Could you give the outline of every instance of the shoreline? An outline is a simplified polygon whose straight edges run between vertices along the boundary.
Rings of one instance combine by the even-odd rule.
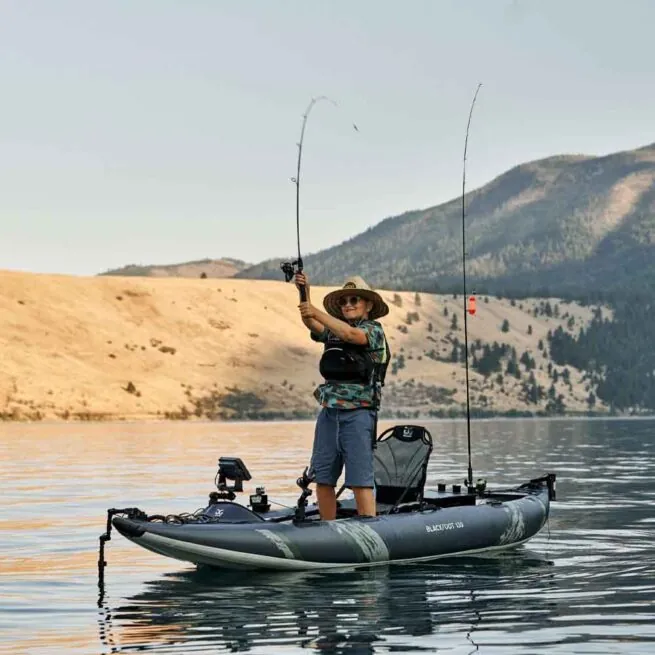
[[[42,425],[55,424],[71,424],[90,423],[105,424],[109,423],[128,424],[214,423],[218,424],[283,423],[313,423],[320,409],[315,412],[298,412],[297,415],[271,416],[264,414],[257,416],[225,418],[212,418],[190,415],[184,418],[152,415],[127,415],[105,414],[93,412],[82,413],[66,418],[55,418],[51,416],[35,417],[30,415],[14,417],[6,417],[0,411],[0,424],[38,424]],[[519,409],[502,412],[477,411],[471,410],[470,421],[519,420],[547,420],[551,421],[584,420],[655,420],[655,413],[570,412],[561,414],[550,414],[543,412],[529,412]],[[418,414],[406,412],[384,413],[379,416],[379,420],[385,422],[415,421],[426,422],[453,421],[465,421],[467,417],[465,412],[435,412],[427,414]]]

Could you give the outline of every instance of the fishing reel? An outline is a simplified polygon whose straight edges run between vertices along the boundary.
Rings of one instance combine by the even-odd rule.
[[[298,259],[281,263],[280,267],[283,272],[285,276],[285,281],[290,282],[294,277],[297,272],[302,272],[303,264],[302,259],[298,257]]]
[[[297,272],[302,272],[303,268],[303,262],[300,256],[295,260],[281,263],[280,267],[284,273],[286,282],[290,282],[294,277]],[[307,292],[304,285],[299,287],[300,300],[304,303],[307,299]]]

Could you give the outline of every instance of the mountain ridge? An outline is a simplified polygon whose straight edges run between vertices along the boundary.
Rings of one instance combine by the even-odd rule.
[[[655,243],[655,142],[638,148],[600,156],[581,155],[557,155],[518,164],[477,189],[466,193],[467,273],[472,284],[489,293],[532,293],[543,291],[550,295],[573,295],[632,286],[630,277],[655,279],[655,264],[642,265],[646,257],[640,252],[645,248],[649,255]],[[461,196],[432,207],[410,210],[383,220],[342,243],[302,257],[311,279],[321,284],[339,284],[347,275],[358,272],[375,287],[433,292],[457,289],[461,282]],[[281,259],[270,259],[236,273],[238,278],[279,279]],[[624,259],[637,254],[641,265],[624,268]],[[370,252],[378,254],[376,260],[367,260]]]
[[[466,194],[467,277],[472,291],[502,295],[556,296],[577,298],[628,292],[635,293],[655,280],[655,142],[636,148],[598,156],[579,153],[553,155],[520,163]],[[462,270],[461,229],[461,196],[437,205],[411,210],[384,219],[338,244],[302,257],[313,283],[338,286],[349,274],[360,273],[373,287],[430,292],[455,292],[461,289]],[[270,258],[254,265],[227,257],[164,265],[130,265],[99,274],[132,276],[282,279],[280,264],[285,258]]]

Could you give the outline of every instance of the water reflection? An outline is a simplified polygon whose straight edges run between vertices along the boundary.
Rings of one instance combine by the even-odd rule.
[[[166,575],[144,583],[145,589],[113,607],[110,598],[103,598],[101,605],[100,638],[105,647],[125,651],[175,645],[179,650],[251,651],[266,647],[309,648],[333,653],[368,654],[384,644],[384,651],[434,650],[434,635],[445,644],[471,647],[466,652],[476,652],[475,633],[484,619],[500,612],[508,618],[513,614],[534,623],[550,614],[549,602],[533,591],[546,588],[552,577],[551,562],[531,551],[521,550],[493,558],[467,558],[450,560],[431,565],[374,568],[354,571],[285,574],[271,573],[251,574],[202,570]],[[520,594],[513,599],[485,598],[481,592],[499,588],[530,591],[527,598]],[[431,638],[422,645],[421,636]]]

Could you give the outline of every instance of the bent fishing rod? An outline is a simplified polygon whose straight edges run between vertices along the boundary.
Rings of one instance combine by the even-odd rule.
[[[473,477],[471,447],[470,396],[469,379],[469,356],[467,322],[467,313],[475,314],[475,297],[467,299],[466,276],[466,237],[465,222],[466,212],[465,205],[466,183],[466,166],[468,141],[471,122],[473,111],[478,94],[482,84],[479,83],[474,95],[470,108],[466,130],[463,161],[462,198],[462,249],[463,283],[464,323],[465,358],[466,391],[468,466],[468,474],[467,487],[470,489],[473,485]],[[469,304],[467,308],[467,300]]]
[[[296,273],[303,273],[303,263],[300,244],[300,193],[301,167],[304,137],[308,118],[314,106],[321,101],[326,101],[338,107],[337,103],[333,100],[326,96],[313,97],[304,113],[299,141],[297,145],[298,149],[297,166],[296,176],[291,178],[296,187],[296,224],[297,246],[297,259],[291,261],[283,262],[280,266],[285,276],[285,280],[288,282],[292,280]],[[299,289],[301,303],[307,301],[306,287],[303,284]],[[357,131],[359,131],[358,127],[353,122],[353,128]]]

